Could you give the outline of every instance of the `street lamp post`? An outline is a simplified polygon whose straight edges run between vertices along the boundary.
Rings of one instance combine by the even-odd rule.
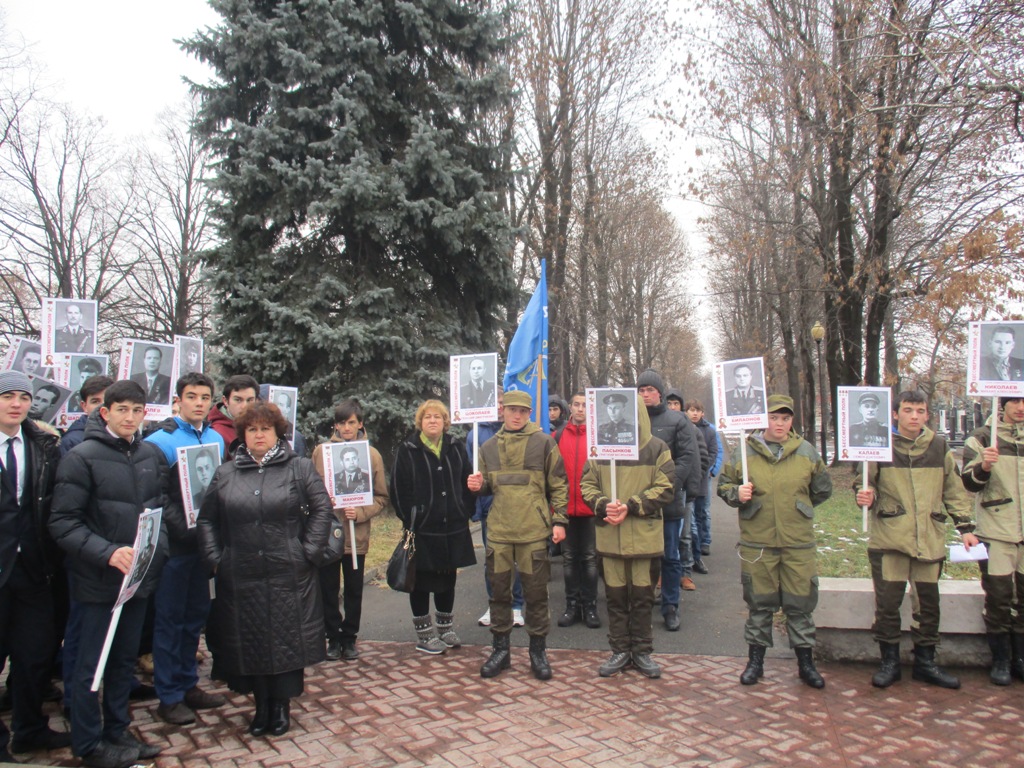
[[[821,411],[820,445],[822,458],[826,463],[828,462],[826,442],[827,438],[828,414],[828,404],[826,398],[822,364],[821,347],[825,334],[825,329],[820,321],[816,321],[811,330],[811,334],[817,346],[818,371]]]

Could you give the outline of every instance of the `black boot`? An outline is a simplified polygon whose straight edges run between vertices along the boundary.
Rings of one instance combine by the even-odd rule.
[[[566,608],[562,616],[558,618],[557,623],[559,627],[569,627],[574,625],[580,618],[580,605],[577,600],[567,599]]]
[[[807,685],[813,688],[820,689],[825,687],[825,681],[816,668],[813,657],[813,647],[797,647],[795,650],[797,656],[799,677]]]
[[[1010,635],[1006,633],[989,633],[987,637],[992,656],[992,665],[990,671],[990,680],[994,685],[1007,686],[1011,684],[1011,646]]]
[[[740,678],[741,685],[754,685],[763,676],[764,666],[764,658],[766,650],[765,646],[750,644],[748,652],[748,663]]]
[[[511,655],[510,652],[510,637],[509,633],[493,635],[493,648],[490,656],[482,666],[480,672],[481,677],[486,678],[492,678],[496,677],[504,670],[510,668]]]
[[[1011,676],[1024,681],[1024,635],[1019,635],[1011,632],[1011,655],[1010,664]]]
[[[872,678],[872,685],[881,688],[885,688],[890,686],[901,679],[900,650],[899,643],[881,642],[879,644],[881,659],[881,664]]]
[[[266,695],[260,691],[254,691],[255,703],[255,711],[248,731],[250,735],[257,737],[263,736],[267,731],[270,718],[270,702]]]
[[[546,655],[546,638],[543,636],[531,636],[529,654],[531,669],[535,678],[539,680],[550,680],[552,677],[552,670]]]
[[[594,629],[601,627],[601,622],[598,614],[596,602],[593,602],[584,604],[583,609],[583,616],[584,622],[587,628]]]
[[[290,699],[275,699],[271,700],[269,725],[267,732],[273,736],[281,736],[289,730],[290,726]]]
[[[935,662],[935,656],[936,650],[935,646],[927,646],[915,645],[914,650],[915,659],[912,671],[912,679],[949,689],[960,689],[960,684],[958,678],[943,671]]]

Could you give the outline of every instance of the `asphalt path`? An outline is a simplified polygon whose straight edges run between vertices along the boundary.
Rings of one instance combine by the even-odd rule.
[[[711,512],[712,526],[711,554],[703,559],[711,572],[707,575],[693,574],[698,590],[682,593],[681,612],[682,628],[677,632],[668,632],[661,621],[660,606],[654,608],[654,652],[723,656],[747,656],[747,647],[743,639],[743,625],[746,615],[740,584],[740,570],[735,547],[738,537],[738,520],[735,511],[713,496]],[[414,643],[415,639],[407,594],[392,592],[380,578],[366,584],[360,639]],[[478,564],[459,571],[455,606],[456,630],[465,645],[491,645],[490,629],[478,626],[477,619],[487,608],[483,568],[483,549],[477,529],[475,535]],[[580,623],[568,628],[557,627],[556,621],[565,609],[562,558],[557,555],[552,561],[552,574],[549,586],[551,622],[548,644],[550,648],[607,650],[607,618],[602,581],[599,585],[599,611],[602,622],[602,629],[589,629]],[[793,656],[784,638],[776,636],[776,647],[769,655],[780,657]],[[516,628],[512,635],[513,646],[528,646],[528,638],[524,629]]]

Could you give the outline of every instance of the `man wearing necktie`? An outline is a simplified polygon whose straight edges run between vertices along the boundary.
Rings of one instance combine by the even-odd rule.
[[[143,358],[144,364],[144,371],[129,377],[132,381],[142,386],[146,393],[146,403],[170,405],[170,377],[160,372],[163,351],[158,346],[150,346],[145,349]]]
[[[358,462],[358,452],[354,446],[345,446],[341,451],[342,471],[335,474],[335,490],[338,495],[345,495],[359,493],[366,493],[372,491],[369,474],[361,469]]]
[[[49,689],[49,672],[55,648],[54,606],[49,584],[54,562],[54,544],[45,531],[58,458],[57,437],[36,426],[28,417],[32,401],[32,386],[27,376],[19,371],[0,371],[0,550],[0,644],[9,654],[11,662],[12,725],[13,741],[6,726],[0,720],[0,762],[12,762],[10,752],[65,748],[71,742],[68,734],[51,730],[42,709],[44,692]]]

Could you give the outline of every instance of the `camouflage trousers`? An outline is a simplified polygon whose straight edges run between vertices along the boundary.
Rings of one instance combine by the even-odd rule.
[[[492,597],[490,601],[491,630],[494,635],[508,634],[513,629],[512,588],[517,568],[523,589],[525,626],[529,636],[547,636],[550,625],[550,619],[548,603],[548,585],[550,574],[550,564],[546,540],[528,543],[502,543],[489,540],[486,550],[486,571],[492,587]]]
[[[781,608],[786,616],[790,647],[813,647],[815,643],[815,628],[813,613],[818,601],[818,583],[815,547],[760,548],[739,544],[738,548],[741,561],[741,576],[744,598],[748,608],[748,617],[745,627],[745,640],[749,645],[772,646],[772,622],[775,613]]]
[[[914,645],[931,646],[938,645],[940,612],[938,581],[941,575],[943,562],[925,561],[897,552],[877,550],[869,550],[868,555],[871,568],[875,597],[875,620],[872,628],[876,642],[899,643],[901,635],[901,620],[900,611],[908,582],[911,586],[912,600],[912,614],[911,635]]]

